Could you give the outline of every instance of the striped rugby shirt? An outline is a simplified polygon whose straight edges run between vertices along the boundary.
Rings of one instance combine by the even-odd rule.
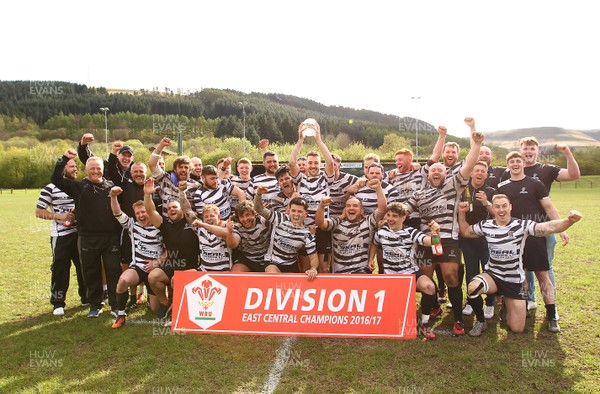
[[[289,215],[280,212],[272,211],[269,217],[269,221],[273,227],[269,249],[265,256],[265,260],[270,261],[277,265],[290,266],[297,263],[299,252],[304,246],[308,255],[316,253],[315,237],[307,227],[297,227],[291,221]]]
[[[434,188],[429,185],[425,189],[417,191],[414,196],[407,201],[409,212],[419,212],[421,219],[421,231],[427,231],[427,224],[434,219],[440,226],[440,238],[458,240],[459,232],[459,228],[457,218],[457,209],[461,193],[466,187],[468,183],[468,179],[464,178],[459,171],[455,176],[446,177],[441,188]]]
[[[122,213],[117,219],[123,228],[129,232],[131,242],[132,258],[129,268],[137,267],[145,271],[144,267],[148,262],[145,260],[155,260],[159,259],[163,251],[163,241],[159,229],[152,225],[145,227],[133,219]]]
[[[159,186],[158,190],[159,196],[162,202],[162,216],[166,218],[168,217],[167,212],[167,206],[170,201],[174,200],[179,201],[179,195],[178,182],[176,174],[172,172],[165,172],[157,166],[157,170],[152,175],[155,179],[155,186]],[[194,208],[194,194],[201,185],[202,184],[190,178],[186,181],[187,183],[186,196],[193,210]]]
[[[324,171],[320,171],[319,175],[314,177],[309,177],[304,174],[299,172],[296,177],[292,177],[292,181],[296,186],[296,190],[300,193],[302,198],[307,204],[307,216],[304,222],[306,226],[315,224],[314,220],[316,212],[322,198],[329,196],[329,189],[334,180],[334,174],[329,176]],[[327,214],[328,210],[326,210],[326,218]]]
[[[225,179],[217,181],[217,189],[212,189],[208,188],[203,185],[198,188],[194,194],[193,200],[193,204],[199,217],[202,217],[202,210],[205,205],[210,204],[214,204],[219,208],[220,214],[222,220],[227,220],[231,214],[231,207],[229,198],[234,187],[230,180]]]
[[[45,210],[49,207],[51,212],[56,213],[63,213],[70,212],[74,207],[74,200],[52,183],[50,183],[41,190],[36,207]],[[64,221],[51,220],[51,236],[53,237],[62,236],[77,232],[77,228],[75,224],[69,227],[64,225]]]
[[[248,229],[236,221],[234,224],[234,234],[240,238],[240,242],[237,248],[250,262],[261,263],[265,261],[265,254],[269,248],[269,244],[271,240],[271,227],[268,221],[263,217],[257,214],[255,227]]]
[[[356,192],[355,197],[361,201],[365,216],[371,214],[375,212],[377,208],[377,191],[365,185]],[[399,195],[397,190],[392,184],[382,181],[381,184],[387,203],[399,201]]]
[[[384,274],[411,274],[419,271],[419,267],[415,259],[415,252],[417,244],[422,246],[426,235],[422,232],[414,228],[405,226],[401,229],[397,231],[391,229],[386,225],[377,230],[374,237],[373,243],[382,250],[383,258]]]
[[[329,208],[329,218],[337,218],[342,214],[345,207],[346,199],[345,195],[349,188],[359,179],[357,176],[344,172],[340,172],[340,177],[332,182],[329,188],[329,195],[332,201],[328,208]]]
[[[267,192],[263,193],[262,196],[263,205],[266,207],[271,207],[272,201],[280,190],[278,182],[274,175],[268,175],[264,173],[253,177],[249,186],[246,193],[248,197],[248,199],[253,200],[256,194],[256,188],[260,185],[266,185],[268,189]]]
[[[197,228],[196,231],[199,241],[200,257],[200,265],[198,270],[205,271],[230,271],[232,263],[231,254],[231,250],[227,247],[225,239],[222,238],[210,232],[203,228]]]
[[[327,227],[326,231],[332,231],[333,273],[366,273],[368,270],[368,252],[373,235],[377,227],[375,214],[372,214],[355,223],[345,220],[341,222],[339,218],[327,219]]]
[[[487,266],[487,270],[495,276],[504,281],[511,283],[521,283],[525,280],[522,258],[526,239],[529,235],[534,236],[537,223],[533,221],[511,218],[510,222],[505,226],[500,226],[493,220],[482,221],[471,226],[475,234],[485,237],[488,244],[490,257]]]
[[[251,182],[251,178],[247,180],[243,180],[238,176],[233,176],[230,180],[233,185],[236,186],[245,193],[247,199],[248,197],[248,190],[250,186]],[[239,202],[237,196],[231,195],[229,197],[232,212],[233,211]]]

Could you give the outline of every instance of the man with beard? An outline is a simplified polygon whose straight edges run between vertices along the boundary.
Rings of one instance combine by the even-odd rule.
[[[379,222],[383,217],[386,207],[386,199],[379,179],[374,178],[368,182],[368,186],[377,191],[377,208],[370,216],[364,216],[364,211],[360,200],[355,197],[348,198],[342,216],[333,219],[325,217],[325,208],[331,204],[331,198],[323,198],[320,202],[315,218],[315,222],[320,229],[326,231],[332,231],[333,273],[366,274],[371,273],[368,265],[368,256],[371,240]]]
[[[440,225],[440,236],[443,247],[443,254],[434,256],[429,248],[421,249],[420,253],[427,259],[431,258],[434,264],[421,266],[421,270],[431,279],[436,265],[440,265],[443,279],[447,287],[455,322],[453,328],[453,335],[464,335],[464,327],[462,321],[462,289],[459,277],[459,269],[462,264],[461,253],[458,243],[458,227],[455,218],[460,195],[467,185],[469,177],[478,157],[480,147],[483,140],[483,134],[475,131],[473,118],[466,118],[464,122],[471,127],[471,148],[464,162],[454,176],[448,175],[446,167],[440,163],[433,164],[430,168],[427,179],[429,187],[418,191],[408,200],[409,212],[419,212],[421,219],[421,230],[426,231],[428,222],[434,221]]]
[[[191,160],[186,156],[180,156],[175,159],[173,163],[173,172],[164,172],[158,165],[158,161],[161,157],[161,153],[164,148],[172,144],[171,140],[164,136],[149,158],[148,165],[152,175],[155,179],[160,197],[162,201],[163,210],[162,215],[167,218],[167,205],[169,201],[179,199],[178,181],[186,181],[187,188],[186,195],[189,201],[193,203],[193,196],[200,185],[200,183],[190,178],[190,172]]]
[[[172,287],[172,279],[176,270],[186,270],[198,268],[199,248],[198,239],[194,230],[187,222],[178,199],[171,200],[165,204],[167,213],[166,219],[157,212],[151,196],[156,188],[154,178],[149,178],[146,182],[144,188],[144,204],[151,223],[160,230],[168,253],[167,259],[149,273],[148,281],[154,293],[158,298],[160,304],[158,310],[157,315],[161,320],[167,316],[171,308],[171,304],[166,292],[167,285]]]
[[[70,279],[71,261],[76,269],[79,296],[82,305],[87,304],[87,297],[77,245],[78,235],[75,220],[73,199],[53,184],[51,183],[42,188],[36,207],[36,217],[47,220],[51,220],[51,239],[52,254],[51,277],[51,292],[50,301],[53,306],[53,315],[58,316],[64,315],[65,301]],[[77,176],[77,166],[74,159],[69,159],[64,168],[64,177],[75,181]]]
[[[261,185],[266,185],[268,188],[268,192],[262,195],[264,206],[270,206],[273,200],[279,191],[278,183],[276,178],[275,173],[279,167],[278,155],[272,151],[268,150],[263,155],[263,165],[266,171],[262,174],[259,174],[253,177],[247,192],[248,198],[249,200],[253,200],[255,196],[257,187]]]
[[[486,220],[491,212],[491,199],[496,194],[496,190],[490,187],[485,184],[488,173],[488,167],[485,161],[479,161],[475,164],[468,186],[463,192],[461,196],[462,201],[466,200],[465,196],[468,190],[472,199],[469,209],[466,214],[466,220],[469,225],[473,224]],[[459,245],[462,252],[466,268],[466,283],[468,284],[475,275],[479,274],[480,270],[485,270],[485,266],[489,259],[489,252],[487,242],[484,237],[472,238],[466,238],[459,235]],[[486,299],[486,306],[482,316],[477,316],[477,320],[485,322],[485,319],[491,319],[494,314],[494,294],[489,294]],[[468,303],[462,311],[463,315],[470,315],[474,312],[472,306]]]
[[[529,219],[539,222],[544,222],[549,219],[554,220],[560,219],[559,214],[551,200],[545,186],[541,181],[525,175],[523,156],[518,152],[512,152],[507,155],[507,167],[510,172],[510,179],[499,183],[498,193],[505,194],[510,200],[512,207],[512,213],[516,218]],[[540,286],[546,308],[549,327],[550,332],[559,332],[560,330],[556,317],[555,289],[550,277],[549,268],[549,262],[545,238],[527,238],[523,254],[524,267],[528,271],[534,272]],[[561,236],[565,241],[565,246],[568,241],[568,236],[562,231]]]
[[[308,127],[302,122],[298,127],[298,140],[291,153],[289,166],[291,175],[297,191],[306,202],[307,215],[304,222],[308,226],[313,226],[315,222],[314,218],[321,199],[329,196],[329,189],[334,180],[334,170],[333,159],[329,150],[322,140],[320,128],[319,124],[315,122],[313,127],[315,132],[314,138],[320,152],[323,156],[325,161],[325,167],[321,171],[321,157],[319,152],[311,151],[307,153],[307,162],[306,173],[302,174],[297,164],[298,157],[304,141],[304,130]],[[320,272],[329,272],[329,260],[328,256],[331,248],[330,241],[332,235],[317,228],[316,235],[316,245],[319,262],[319,268]],[[308,269],[304,258],[301,270]],[[307,251],[302,251],[301,255],[305,256]]]
[[[104,161],[98,157],[90,157],[86,162],[86,178],[80,181],[63,177],[65,165],[72,159],[76,158],[76,152],[69,148],[58,161],[52,175],[52,182],[74,200],[75,206],[75,215],[77,220],[79,233],[78,248],[81,261],[84,280],[87,288],[87,300],[90,304],[89,318],[97,318],[101,312],[103,295],[102,282],[102,264],[105,268],[109,303],[112,310],[116,312],[116,300],[115,291],[120,272],[119,240],[120,226],[111,213],[109,193],[114,184],[103,177]]]
[[[223,220],[227,220],[231,214],[230,196],[235,196],[239,202],[246,200],[246,196],[244,192],[232,184],[229,179],[219,179],[217,169],[211,165],[203,167],[202,174],[202,184],[197,189],[193,197],[193,204],[199,217],[201,217],[204,205],[209,204],[213,204],[220,208],[220,216]]]
[[[470,225],[465,221],[465,214],[468,209],[467,202],[461,202],[459,208],[459,222],[461,235],[466,238],[485,237],[489,246],[490,256],[485,272],[476,276],[469,282],[467,292],[469,300],[476,312],[481,311],[483,303],[481,299],[481,293],[492,294],[500,290],[504,293],[507,312],[507,324],[510,330],[515,333],[521,333],[525,330],[526,314],[526,296],[524,286],[524,262],[523,247],[529,236],[543,237],[550,233],[563,232],[569,227],[581,219],[581,213],[572,210],[566,219],[540,223],[530,220],[511,217],[512,204],[507,196],[502,194],[496,194],[492,200],[492,211],[495,218]],[[473,336],[480,336],[486,328],[486,322],[478,320],[469,334]]]
[[[297,191],[290,174],[290,169],[288,165],[283,165],[276,171],[275,175],[278,181],[279,188],[280,190],[273,200],[271,209],[278,212],[285,213],[288,207],[290,200],[295,197],[301,197]]]
[[[310,267],[306,272],[310,281],[316,277],[319,264],[314,236],[305,224],[305,220],[308,214],[306,201],[299,197],[291,198],[286,213],[270,211],[263,206],[260,194],[268,190],[266,186],[258,186],[257,195],[254,200],[254,207],[258,214],[268,220],[272,227],[271,240],[265,259],[272,262],[266,267],[265,272],[299,272],[299,254],[303,249],[310,260]]]
[[[158,229],[152,225],[143,201],[136,201],[132,206],[135,215],[135,219],[122,212],[120,205],[117,198],[124,190],[116,186],[110,190],[111,206],[113,214],[117,220],[129,234],[128,238],[131,245],[129,249],[132,253],[129,267],[122,272],[116,287],[117,315],[112,328],[120,328],[125,324],[126,314],[127,291],[129,287],[145,283],[148,289],[149,303],[152,311],[156,311],[159,304],[148,282],[148,273],[159,266],[166,257],[166,251],[163,247],[162,237]]]
[[[235,210],[237,219],[235,223],[229,221],[227,227],[227,232],[226,236],[227,246],[233,250],[234,262],[231,272],[277,272],[275,267],[270,262],[266,260],[265,255],[269,248],[271,237],[271,228],[270,224],[264,217],[257,214],[252,201],[246,200],[237,205]],[[258,197],[264,201],[262,195]]]
[[[391,184],[384,181],[385,172],[383,167],[379,162],[374,162],[369,165],[367,171],[366,178],[359,179],[355,184],[348,189],[347,195],[349,196],[353,195],[360,200],[365,215],[369,215],[376,210],[378,203],[377,191],[368,186],[369,181],[375,179],[379,180],[387,202],[395,202],[399,200],[398,190]]]

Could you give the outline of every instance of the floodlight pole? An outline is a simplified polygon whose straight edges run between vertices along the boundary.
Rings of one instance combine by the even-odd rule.
[[[106,151],[106,155],[108,161],[109,154],[108,137],[107,118],[107,113],[109,110],[109,108],[107,107],[103,107],[99,109],[104,112],[105,122],[105,131]]]
[[[418,110],[418,100],[422,98],[419,96],[414,96],[410,98],[415,101],[415,118],[416,124],[415,128],[416,128],[415,132],[416,138],[416,150],[415,155],[417,163],[419,159],[419,150],[418,133],[419,129]]]
[[[246,155],[246,147],[245,143],[246,139],[246,133],[245,116],[246,118],[245,111],[245,105],[248,103],[244,101],[244,102],[241,101],[237,103],[242,105],[243,113],[243,146],[244,158]]]

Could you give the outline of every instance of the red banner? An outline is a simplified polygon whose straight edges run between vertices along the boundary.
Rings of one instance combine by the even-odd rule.
[[[222,273],[210,273],[194,271],[175,271],[172,331],[177,332],[298,336],[414,339],[416,335],[415,275],[351,275],[321,274],[311,282],[302,274]]]

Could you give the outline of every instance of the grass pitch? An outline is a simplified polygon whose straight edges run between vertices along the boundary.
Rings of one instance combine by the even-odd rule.
[[[74,269],[64,317],[53,317],[49,303],[51,254],[49,240],[49,222],[36,219],[34,213],[38,191],[17,191],[0,195],[0,238],[4,247],[0,259],[2,299],[0,306],[0,392],[66,392],[185,393],[190,392],[223,393],[252,393],[266,390],[275,358],[285,353],[283,369],[275,393],[363,393],[457,392],[596,392],[600,386],[600,359],[597,354],[600,335],[600,291],[596,285],[599,275],[597,230],[600,226],[600,189],[595,183],[593,188],[553,188],[551,197],[564,217],[570,208],[580,210],[585,218],[569,230],[571,244],[566,247],[557,246],[554,265],[557,281],[561,331],[558,335],[547,332],[545,313],[538,293],[538,308],[527,322],[527,332],[522,335],[512,335],[494,318],[488,322],[488,330],[479,338],[449,336],[452,320],[449,309],[435,321],[434,329],[440,334],[435,341],[412,341],[312,338],[297,338],[289,348],[280,349],[286,339],[279,337],[175,334],[151,319],[153,315],[143,307],[133,310],[124,329],[112,330],[108,307],[98,320],[85,318],[88,309],[77,306]],[[466,317],[465,326],[470,329],[473,317]]]

